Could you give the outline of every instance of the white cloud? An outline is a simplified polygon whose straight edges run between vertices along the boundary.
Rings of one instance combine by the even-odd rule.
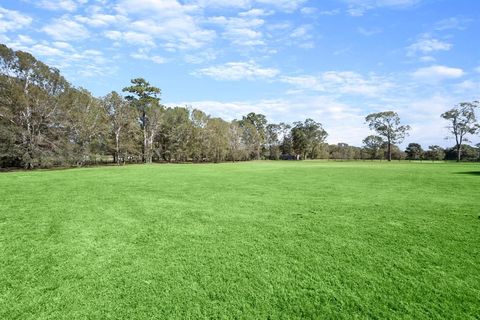
[[[134,1],[126,0],[120,0],[114,8],[119,14],[128,18],[133,21],[123,27],[128,28],[128,31],[147,34],[154,39],[160,39],[162,44],[166,49],[171,51],[180,50],[197,49],[204,46],[212,41],[216,35],[215,31],[204,29],[200,24],[198,20],[193,14],[198,11],[198,7],[187,4],[183,4],[176,0],[165,0],[161,1],[151,0],[138,0]]]
[[[280,23],[265,24],[265,35],[264,39],[265,45],[264,49],[270,52],[277,52],[276,48],[289,47],[307,49],[315,48],[316,44],[315,40],[321,38],[322,36],[315,28],[315,26],[311,24],[294,25],[293,23],[285,22]]]
[[[148,34],[137,32],[130,31],[126,32],[114,31],[116,30],[110,30],[112,31],[107,31],[103,34],[108,38],[115,41],[123,41],[130,45],[140,45],[150,47],[154,47],[155,45],[154,39]]]
[[[298,27],[294,29],[292,33],[289,35],[293,38],[304,38],[309,36],[308,34],[309,26],[307,26],[303,25],[303,26]]]
[[[62,0],[43,0],[36,2],[35,5],[43,9],[55,11],[73,11],[77,10],[79,4],[83,4],[87,2],[85,1],[84,1]]]
[[[407,47],[407,56],[414,56],[419,53],[426,54],[430,54],[436,51],[448,51],[452,48],[452,44],[444,42],[440,40],[433,38],[428,35],[422,35],[416,42]]]
[[[246,62],[232,62],[221,65],[213,66],[197,70],[193,75],[202,76],[208,76],[218,80],[236,81],[244,79],[250,80],[263,79],[267,79],[272,78],[276,76],[280,73],[278,69],[272,68],[265,68],[258,65],[253,61]]]
[[[278,9],[289,12],[297,10],[302,4],[306,2],[306,0],[256,0],[257,3],[261,4],[270,5],[275,7]]]
[[[145,52],[141,50],[140,51],[135,53],[131,54],[131,57],[136,59],[147,60],[157,64],[161,64],[166,63],[167,60],[163,57],[158,55],[149,55]]]
[[[26,36],[20,35],[13,41],[8,42],[8,45],[14,49],[29,52],[48,65],[62,70],[62,72],[70,80],[74,79],[79,75],[84,77],[101,76],[109,75],[116,71],[116,66],[111,58],[107,59],[102,52],[96,49],[82,49],[78,47],[74,47],[70,43],[62,41],[38,41]],[[81,66],[80,70],[77,66]]]
[[[17,11],[11,10],[6,9],[0,6],[0,33],[2,33],[16,30],[21,29],[31,24],[32,18]]]
[[[184,56],[184,60],[188,63],[193,64],[199,64],[215,60],[217,56],[217,51],[211,48],[209,49],[203,50],[194,54],[187,54]]]
[[[318,14],[322,16],[334,16],[340,14],[340,9],[335,9],[331,10],[324,10],[319,12]]]
[[[480,82],[476,82],[471,80],[466,80],[456,85],[456,89],[459,91],[464,92],[464,91],[469,92],[480,92]]]
[[[475,71],[478,73],[480,73],[480,66],[479,66],[475,68]]]
[[[430,56],[422,56],[421,58],[420,56],[420,61],[425,62],[433,62],[437,60],[434,57]]]
[[[26,45],[30,45],[36,42],[30,37],[26,35],[18,35],[18,37],[17,37],[19,42]]]
[[[440,21],[435,24],[434,29],[438,31],[450,30],[454,29],[458,30],[462,30],[466,29],[468,24],[472,21],[471,19],[460,17],[449,17],[451,18],[444,19]]]
[[[311,90],[316,91],[325,91],[326,89],[324,85],[322,83],[320,77],[318,77],[310,75],[303,75],[299,76],[285,76],[281,77],[281,81],[285,83],[291,84],[299,88]]]
[[[358,33],[365,36],[370,36],[381,33],[383,31],[379,28],[366,28],[360,27],[358,28],[357,29]]]
[[[49,57],[50,56],[61,56],[65,53],[62,50],[48,45],[42,44],[35,44],[29,49],[34,53],[43,56]]]
[[[318,11],[318,9],[314,7],[304,7],[302,8],[301,8],[300,12],[305,15],[312,15],[317,13]]]
[[[119,25],[119,26],[123,25],[128,24],[128,20],[125,16],[121,15],[114,15],[99,13],[95,13],[90,16],[86,16],[76,15],[75,20],[83,24],[87,25],[91,27],[104,27],[112,25]]]
[[[247,8],[251,8],[256,5],[265,5],[282,11],[291,12],[296,10],[302,6],[307,0],[239,0],[235,1],[227,0],[191,0],[187,2],[190,3],[189,4],[203,8],[241,8],[245,9]]]
[[[208,22],[224,28],[222,36],[233,44],[239,46],[251,47],[265,44],[263,33],[258,29],[265,24],[265,20],[255,17],[230,17],[218,16],[209,18]]]
[[[240,11],[239,16],[244,17],[255,17],[268,16],[273,14],[273,12],[271,11],[266,11],[262,9],[258,9],[258,8],[256,9],[252,9],[248,11],[241,12]]]
[[[353,16],[362,16],[366,11],[379,8],[383,8],[398,9],[410,7],[419,3],[422,0],[342,0],[347,3],[349,8],[348,13]]]
[[[365,77],[355,72],[349,71],[328,71],[316,76],[309,75],[293,76],[285,76],[281,77],[280,81],[296,86],[298,88],[312,91],[316,91],[334,94],[352,94],[372,97],[381,96],[395,85],[387,79],[383,77],[372,75]]]
[[[54,22],[50,24],[43,27],[41,30],[56,40],[64,41],[77,40],[81,40],[89,37],[90,33],[83,25],[77,22],[72,20],[69,16],[65,16],[54,20]]]
[[[453,79],[462,77],[466,73],[462,69],[458,68],[454,68],[440,65],[436,65],[428,67],[417,69],[413,74],[413,76],[418,79],[433,80],[437,81],[447,79]]]

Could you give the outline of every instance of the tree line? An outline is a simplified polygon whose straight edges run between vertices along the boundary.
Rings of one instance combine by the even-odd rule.
[[[451,130],[456,139],[456,146],[451,150],[444,150],[437,146],[432,146],[426,151],[411,143],[405,152],[396,146],[407,136],[410,126],[401,124],[397,113],[390,111],[371,114],[366,117],[366,123],[378,134],[365,137],[362,148],[344,144],[330,145],[325,142],[328,135],[321,123],[311,119],[291,123],[269,123],[263,114],[252,113],[231,121],[212,116],[192,107],[167,107],[161,104],[161,90],[142,78],[133,79],[120,93],[114,91],[103,97],[97,98],[85,89],[72,86],[56,69],[48,66],[26,52],[13,50],[4,45],[0,45],[0,167],[22,167],[27,169],[60,166],[78,166],[110,162],[117,164],[163,162],[207,162],[240,161],[266,159],[276,160],[283,159],[427,159],[438,160],[450,157],[453,151],[457,160],[469,158],[473,152],[465,144],[467,136],[478,131],[474,110],[479,102],[461,104],[441,116],[451,123]]]

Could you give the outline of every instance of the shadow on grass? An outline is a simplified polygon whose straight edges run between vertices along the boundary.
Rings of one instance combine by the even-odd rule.
[[[457,174],[468,175],[480,176],[480,171],[467,171],[463,172],[457,172]]]

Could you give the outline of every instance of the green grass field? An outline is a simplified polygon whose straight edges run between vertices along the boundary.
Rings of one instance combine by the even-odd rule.
[[[0,319],[267,319],[352,319],[356,318],[447,319],[479,319],[480,312],[480,164],[464,164],[335,162],[279,162],[194,165],[160,165],[93,168],[52,171],[0,173]]]

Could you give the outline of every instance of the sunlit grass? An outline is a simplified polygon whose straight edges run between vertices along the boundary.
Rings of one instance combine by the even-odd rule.
[[[345,318],[475,319],[480,313],[480,174],[480,165],[470,164],[335,162],[262,162],[195,165],[154,165],[8,173],[0,174],[0,319],[108,319],[237,318]]]

